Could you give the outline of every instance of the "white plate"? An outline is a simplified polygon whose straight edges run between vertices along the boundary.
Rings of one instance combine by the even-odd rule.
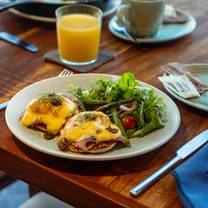
[[[28,19],[44,22],[51,23],[55,23],[56,21],[55,16],[54,18],[52,17],[48,17],[35,15],[23,12],[15,8],[12,8],[8,10],[15,14],[21,17]],[[108,2],[107,1],[107,6],[105,6],[105,9],[103,11],[103,17],[106,17],[110,15],[115,12],[120,5],[121,4],[121,0],[112,0]]]
[[[16,94],[10,101],[6,110],[6,121],[9,128],[16,137],[21,141],[32,148],[44,153],[55,156],[65,158],[80,160],[102,161],[107,160],[114,160],[132,157],[146,153],[151,151],[159,147],[170,140],[177,130],[179,126],[180,122],[180,115],[177,107],[173,101],[165,94],[159,90],[153,87],[158,95],[163,97],[167,106],[167,117],[168,121],[165,127],[149,134],[142,138],[134,138],[130,140],[131,144],[132,144],[131,148],[123,147],[125,148],[115,149],[106,153],[98,154],[81,154],[69,152],[60,152],[56,144],[57,142],[57,138],[50,140],[45,140],[43,137],[43,133],[32,130],[24,127],[19,123],[19,119],[30,100],[41,94],[39,93],[52,92],[64,92],[69,84],[77,84],[84,88],[88,87],[96,80],[103,76],[110,79],[119,77],[113,75],[91,74],[76,74],[71,76],[65,77],[56,77],[40,81],[29,86],[25,88]],[[145,86],[152,87],[150,85],[143,83]]]
[[[137,43],[160,43],[175,40],[189,34],[193,32],[196,27],[197,24],[195,19],[193,16],[186,12],[180,10],[176,10],[179,12],[184,15],[188,17],[189,21],[183,24],[165,24],[161,25],[161,26],[158,33],[154,36],[150,38],[137,38]],[[117,18],[115,15],[109,22],[108,26],[111,33],[118,37],[119,38],[132,42],[132,39],[131,39],[126,35],[122,32],[120,32],[115,29],[117,24]]]
[[[181,102],[182,102],[190,106],[204,111],[208,111],[208,90],[199,97],[187,99],[185,99],[179,96],[172,91],[166,86],[164,86],[167,91],[175,98]],[[183,65],[184,69],[185,70],[190,72],[205,84],[208,84],[208,64],[195,63],[193,64],[185,64]]]

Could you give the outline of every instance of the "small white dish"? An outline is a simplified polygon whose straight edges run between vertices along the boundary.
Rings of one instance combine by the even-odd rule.
[[[113,16],[108,25],[109,29],[113,35],[124,40],[125,40],[136,43],[160,43],[175,40],[179,38],[183,37],[193,32],[196,27],[197,24],[195,18],[191,15],[190,14],[180,10],[176,10],[179,12],[184,15],[188,17],[189,21],[183,24],[165,24],[161,25],[161,26],[158,33],[154,36],[149,38],[138,38],[137,37],[136,42],[131,38],[124,32],[123,32],[118,29],[117,18],[116,16]]]
[[[15,14],[19,16],[24,18],[33,20],[38,21],[50,23],[55,23],[56,21],[55,17],[53,18],[54,17],[49,17],[34,15],[29,13],[23,12],[19,10],[16,8],[12,8],[8,10]],[[110,15],[115,12],[120,5],[121,4],[121,0],[110,0],[105,7],[105,9],[103,11],[103,17],[106,17]]]
[[[168,87],[164,86],[165,88],[168,92],[170,94],[175,98],[181,102],[186,104],[192,107],[208,112],[208,90],[199,97],[187,99],[185,99],[179,96],[169,89]],[[205,83],[208,84],[208,64],[194,63],[192,64],[184,64],[183,66],[184,70],[188,71],[190,72],[200,80]]]
[[[57,138],[50,140],[45,140],[43,137],[43,133],[32,130],[22,126],[19,122],[20,117],[24,111],[28,103],[34,98],[40,95],[40,93],[53,92],[61,92],[66,91],[68,84],[75,84],[79,85],[84,88],[88,88],[93,82],[101,77],[105,77],[109,79],[118,79],[118,76],[103,74],[75,74],[67,77],[56,77],[43,80],[28,86],[16,94],[10,101],[6,110],[6,121],[9,128],[14,135],[21,141],[30,147],[44,153],[55,156],[65,158],[77,160],[98,161],[115,160],[137,156],[151,151],[159,147],[169,141],[176,132],[180,124],[180,114],[177,107],[173,101],[164,93],[158,89],[152,86],[145,83],[141,82],[143,85],[155,89],[156,94],[164,98],[165,103],[167,107],[167,122],[164,128],[155,131],[141,138],[134,138],[130,139],[131,147],[116,148],[111,151],[105,153],[97,154],[83,154],[68,152],[62,152],[58,149],[57,144]]]

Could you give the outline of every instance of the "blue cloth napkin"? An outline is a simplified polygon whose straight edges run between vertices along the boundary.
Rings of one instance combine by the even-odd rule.
[[[186,208],[208,208],[208,144],[207,144],[203,147],[197,152],[189,159],[185,162],[177,167],[173,172],[173,175],[176,181],[178,191],[183,203],[185,207]]]

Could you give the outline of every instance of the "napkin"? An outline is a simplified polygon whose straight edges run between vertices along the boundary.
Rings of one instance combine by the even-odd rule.
[[[175,16],[165,16],[163,20],[163,24],[183,24],[189,21],[188,17],[181,13],[177,11],[176,13],[178,14]]]
[[[163,24],[183,24],[189,21],[189,20],[188,16],[181,12],[176,10],[172,5],[168,4],[166,4],[165,8],[165,12],[163,22]]]
[[[77,72],[82,72],[80,73],[88,72],[114,59],[114,56],[112,52],[107,51],[103,49],[102,48],[99,52],[97,61],[94,63],[86,65],[82,65],[78,66],[69,65],[63,62],[62,61],[59,57],[58,52],[58,50],[54,50],[49,52],[44,55],[44,59],[47,61],[56,63],[57,64],[61,65],[67,68],[69,68]]]
[[[166,65],[161,66],[161,69],[166,73],[170,75],[175,75],[180,76],[185,75],[195,86],[198,92],[202,94],[203,93],[207,90],[208,90],[208,84],[204,83],[202,83],[202,81],[196,77],[191,72],[184,69],[183,65],[182,65],[178,63],[169,63]]]
[[[185,207],[186,208],[208,208],[208,144],[207,144],[196,153],[188,160],[182,164],[177,167],[173,172],[173,175],[175,179],[177,187],[178,192],[180,196]]]

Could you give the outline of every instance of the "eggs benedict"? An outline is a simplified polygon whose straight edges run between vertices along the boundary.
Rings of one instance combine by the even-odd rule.
[[[76,103],[64,95],[60,94],[52,93],[48,93],[36,98],[31,100],[31,101],[27,106],[25,111],[23,115],[20,119],[20,123],[26,127],[45,132],[45,138],[48,138],[53,137],[58,134],[60,130],[65,124],[68,119],[77,113],[78,113],[78,108]]]
[[[86,111],[77,114],[69,119],[66,124],[65,127],[61,130],[59,139],[58,146],[61,151],[70,151],[80,153],[98,153],[105,152],[111,149],[115,146],[118,141],[125,143],[125,139],[122,135],[120,129],[115,125],[111,123],[108,116],[102,112],[92,111]]]

